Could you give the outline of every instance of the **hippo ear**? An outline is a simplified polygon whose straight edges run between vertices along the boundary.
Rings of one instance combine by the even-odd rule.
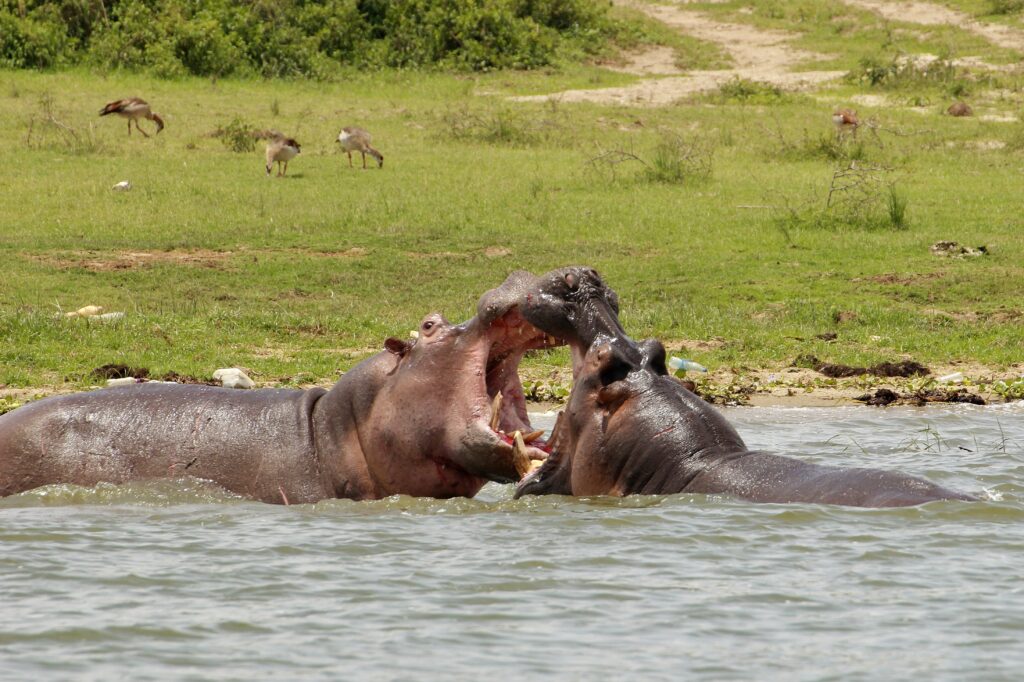
[[[408,342],[392,337],[383,342],[385,350],[398,356],[403,357],[408,353],[411,348],[411,344]]]
[[[623,358],[616,347],[612,346],[607,346],[599,351],[598,356],[598,373],[601,384],[606,387],[614,383],[625,379],[633,368],[633,365]]]
[[[645,366],[649,367],[655,374],[663,376],[668,374],[666,363],[666,351],[663,344],[659,341],[654,339],[647,339],[640,344],[641,350],[644,357]]]

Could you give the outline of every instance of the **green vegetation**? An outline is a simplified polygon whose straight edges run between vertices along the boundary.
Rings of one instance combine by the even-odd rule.
[[[145,69],[167,79],[184,75],[330,78],[338,74],[340,65],[406,67],[438,66],[457,69],[532,68],[548,65],[568,55],[591,53],[604,49],[608,39],[621,33],[625,41],[636,40],[637,29],[608,18],[606,6],[586,0],[283,0],[240,3],[221,0],[115,0],[100,2],[33,0],[1,0],[0,5],[0,66],[41,69],[85,63],[106,68]]]
[[[780,20],[759,0],[752,15],[738,11],[739,3],[699,5],[731,22],[781,28],[799,5],[808,12],[798,44],[811,49],[840,22],[828,59],[853,73],[816,92],[794,93],[743,78],[666,107],[515,101],[506,96],[628,84],[636,78],[580,63],[523,71],[366,70],[341,65],[334,81],[162,78],[155,73],[0,70],[0,139],[9,163],[0,218],[0,385],[38,389],[92,384],[91,369],[110,362],[204,378],[220,366],[245,366],[259,382],[289,385],[326,383],[436,309],[457,321],[473,315],[477,297],[518,267],[540,272],[574,262],[595,265],[621,294],[624,325],[637,337],[651,337],[713,369],[781,368],[803,355],[864,367],[907,356],[932,367],[969,361],[1003,372],[1011,396],[1024,341],[1024,243],[1020,239],[1024,125],[1013,120],[1024,108],[1024,84],[1018,75],[940,66],[941,79],[912,70],[870,82],[865,64],[893,65],[893,47],[877,20],[837,4],[777,3]],[[159,137],[127,136],[123,121],[95,116],[109,99],[143,95],[168,123]],[[388,161],[382,170],[351,169],[334,140],[345,125],[365,126]],[[253,134],[277,129],[303,144],[284,179],[265,177],[262,144]],[[568,360],[560,350],[530,359],[531,392],[548,399],[564,391],[563,378],[550,372]],[[864,123],[856,135],[838,136],[829,117],[836,105],[855,107]],[[929,246],[944,239],[989,250],[979,257],[937,257]],[[62,315],[87,304],[126,314],[109,324]],[[966,95],[978,115],[966,119],[943,115],[956,92]],[[893,33],[899,45],[922,45],[956,28],[942,26],[924,37]],[[1008,53],[990,46],[983,56],[997,61]],[[131,191],[111,191],[125,179]]]

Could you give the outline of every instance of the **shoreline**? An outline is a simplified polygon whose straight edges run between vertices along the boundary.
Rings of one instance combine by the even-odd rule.
[[[761,369],[717,369],[705,374],[690,374],[686,377],[695,383],[695,392],[709,402],[721,406],[778,407],[842,407],[862,405],[917,405],[971,402],[978,404],[1000,404],[1024,400],[1024,363],[998,370],[975,364],[963,363],[957,365],[937,366],[928,375],[907,377],[881,377],[868,374],[844,378],[831,378],[811,369],[790,367]],[[530,411],[560,410],[571,386],[571,375],[567,369],[534,367],[524,371],[522,377]],[[84,385],[73,383],[26,387],[0,386],[0,414],[26,403],[57,395],[106,388],[100,384]],[[257,380],[257,388],[330,388],[335,381],[317,382],[295,386]],[[887,402],[868,403],[863,398],[890,391],[896,398]],[[960,378],[942,383],[936,379],[960,373]],[[996,390],[1001,382],[1017,389],[1010,392]]]

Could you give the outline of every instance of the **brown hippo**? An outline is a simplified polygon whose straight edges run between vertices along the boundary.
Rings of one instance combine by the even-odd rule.
[[[748,450],[739,435],[717,410],[666,374],[664,346],[653,340],[640,346],[644,360],[639,368],[622,355],[614,344],[600,340],[586,354],[564,412],[560,413],[548,444],[551,453],[545,462],[519,483],[515,496],[547,494],[584,495],[609,495],[690,493],[725,494],[757,502],[800,502],[872,507],[909,506],[936,500],[971,500],[976,499],[911,475],[875,469],[826,466],[768,453]]]
[[[384,351],[366,360],[344,375],[330,391],[274,389],[246,391],[204,386],[144,384],[44,399],[0,416],[0,495],[9,495],[49,484],[68,483],[90,486],[100,483],[187,476],[207,479],[241,495],[272,503],[306,503],[328,498],[373,499],[396,494],[439,497],[472,496],[489,480],[513,483],[529,469],[529,458],[544,458],[540,433],[530,427],[517,368],[525,351],[557,345],[560,341],[527,323],[517,309],[523,293],[541,279],[519,271],[479,299],[477,316],[460,325],[452,325],[437,313],[423,319],[415,341],[387,340]]]
[[[618,298],[591,268],[568,268],[538,278],[526,289],[520,311],[532,325],[565,341],[572,347],[574,384],[565,412],[561,413],[546,448],[551,454],[541,467],[520,481],[515,497],[531,494],[604,495],[687,493],[727,494],[758,502],[811,502],[875,507],[913,505],[940,499],[971,500],[975,498],[905,474],[880,470],[822,466],[783,456],[748,450],[737,432],[716,410],[667,374],[664,348],[657,340],[637,344],[625,334],[617,318]]]

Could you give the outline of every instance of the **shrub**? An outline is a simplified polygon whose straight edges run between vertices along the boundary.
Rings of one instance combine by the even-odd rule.
[[[214,135],[220,138],[225,147],[234,152],[241,153],[246,153],[254,151],[256,147],[257,131],[252,125],[237,116],[232,121],[216,130]]]
[[[186,73],[205,76],[253,73],[267,77],[290,76],[325,78],[341,65],[417,67],[436,65],[461,69],[534,68],[552,63],[562,55],[582,51],[595,52],[621,32],[621,23],[608,18],[606,5],[588,0],[291,0],[252,0],[243,4],[217,0],[108,0],[104,3],[66,1],[24,0],[17,5],[9,1],[0,3],[0,59],[3,65],[19,68],[46,68],[60,63],[89,61],[110,68],[147,69],[168,77]],[[31,10],[22,17],[22,6]]]
[[[648,181],[672,184],[679,184],[707,179],[712,172],[713,146],[710,142],[696,137],[688,138],[672,133],[664,133],[650,156],[650,160],[644,171],[644,176]]]
[[[26,18],[21,18],[0,10],[0,66],[8,68],[30,68],[43,69],[60,65],[65,61],[74,44],[62,27],[60,18],[51,7],[42,9]]]
[[[989,14],[1000,15],[1012,14],[1020,12],[1024,7],[1024,0],[989,0]]]

